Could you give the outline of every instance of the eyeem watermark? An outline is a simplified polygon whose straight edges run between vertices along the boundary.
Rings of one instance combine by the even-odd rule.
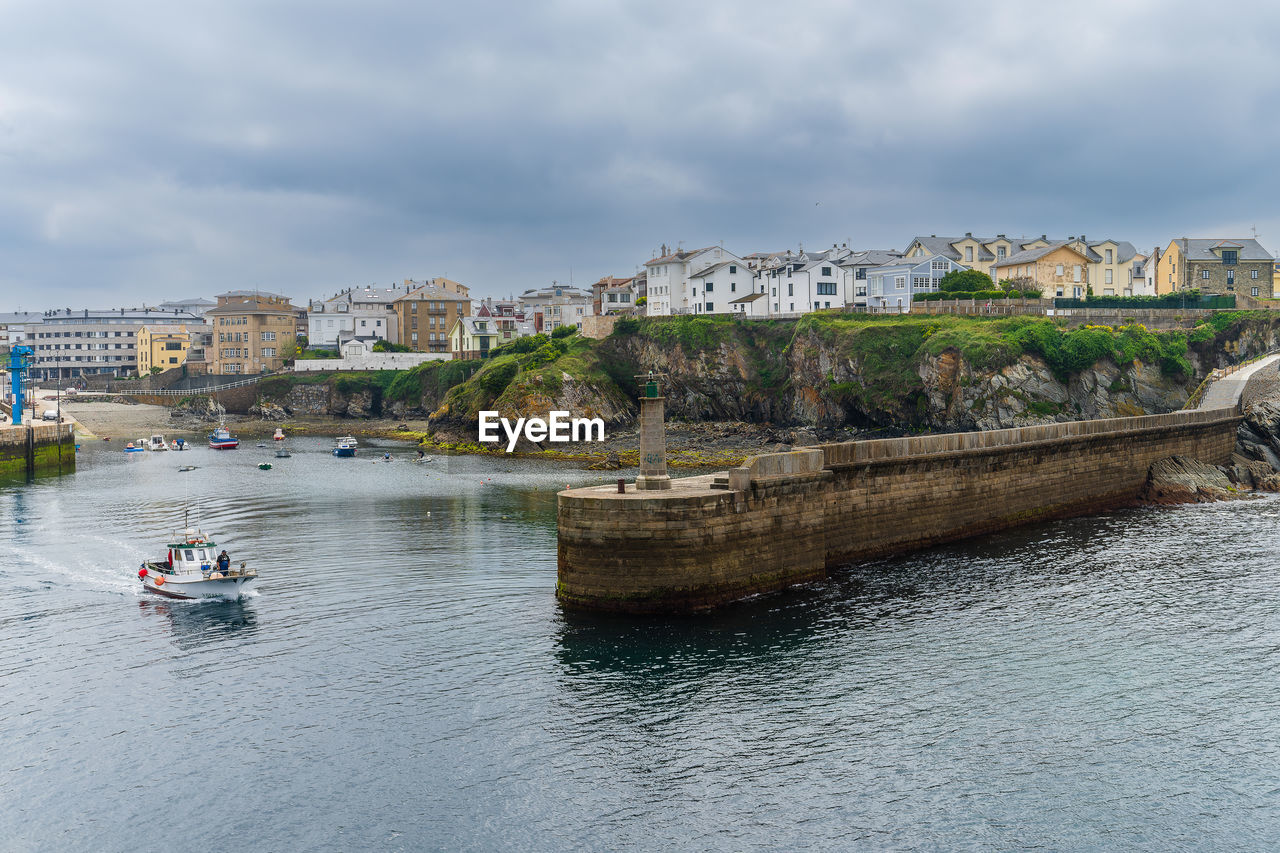
[[[573,418],[568,411],[550,411],[547,420],[539,418],[518,418],[514,425],[506,418],[500,417],[497,411],[480,411],[478,436],[481,443],[499,443],[503,440],[498,433],[499,425],[506,436],[506,452],[512,453],[521,435],[530,442],[548,441],[562,443],[605,440],[604,421],[600,418]]]

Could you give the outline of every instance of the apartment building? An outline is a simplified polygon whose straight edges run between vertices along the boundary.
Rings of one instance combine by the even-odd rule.
[[[398,342],[414,351],[444,353],[450,352],[449,332],[458,318],[471,315],[471,301],[468,287],[457,282],[438,277],[426,283],[405,280],[405,293],[392,301],[396,318]]]
[[[42,380],[100,374],[109,374],[122,377],[136,374],[138,369],[137,334],[143,326],[156,323],[200,325],[201,319],[196,315],[176,309],[169,311],[154,309],[121,309],[112,310],[66,309],[48,312],[25,342],[35,350],[31,368],[33,379]]]
[[[285,296],[259,291],[239,290],[217,295],[217,306],[206,312],[206,317],[212,326],[212,353],[206,353],[209,372],[218,375],[255,374],[280,370],[286,359],[292,360],[296,347],[295,308]]]

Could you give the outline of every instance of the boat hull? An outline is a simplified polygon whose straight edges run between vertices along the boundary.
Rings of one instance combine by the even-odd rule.
[[[356,448],[335,448],[332,452],[335,457],[354,457],[356,454]]]
[[[239,443],[239,439],[223,440],[218,440],[210,439],[209,443],[210,449],[221,450],[237,449]]]
[[[144,591],[169,598],[189,600],[211,598],[233,599],[241,597],[251,590],[257,579],[257,573],[252,571],[246,573],[234,572],[229,576],[222,577],[214,576],[207,578],[197,573],[172,575],[151,569],[141,579]]]

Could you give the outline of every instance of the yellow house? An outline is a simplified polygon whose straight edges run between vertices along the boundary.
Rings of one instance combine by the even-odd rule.
[[[997,280],[992,271],[994,267],[1016,253],[1049,245],[1053,242],[1043,235],[1039,238],[1011,238],[1003,234],[992,237],[975,236],[969,231],[962,237],[939,237],[935,235],[916,237],[903,254],[908,258],[941,255],[966,266],[984,273]]]
[[[499,345],[500,332],[498,326],[498,321],[490,317],[461,316],[456,318],[449,334],[450,349],[454,360],[481,359],[487,358],[491,350]]]
[[[1030,284],[1041,291],[1044,297],[1084,298],[1089,284],[1088,276],[1090,260],[1088,255],[1069,243],[1057,243],[1020,251],[992,265],[992,278],[998,281],[1007,279]]]
[[[167,370],[184,364],[190,347],[190,336],[185,324],[156,324],[139,327],[136,340],[139,377],[149,375],[153,368]]]

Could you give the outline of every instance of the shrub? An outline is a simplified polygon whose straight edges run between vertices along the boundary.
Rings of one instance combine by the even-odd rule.
[[[994,288],[994,284],[989,275],[976,270],[952,270],[944,275],[939,284],[939,290],[945,292],[966,292],[989,291]]]
[[[519,371],[520,367],[514,357],[493,357],[478,375],[476,380],[479,386],[487,393],[494,397],[499,396],[506,388]]]
[[[638,319],[625,317],[618,320],[615,324],[611,333],[613,335],[626,335],[633,334],[638,331],[640,327],[640,323]]]
[[[552,331],[551,337],[556,340],[563,339],[576,334],[578,330],[577,330],[576,326],[564,325],[556,328]]]

